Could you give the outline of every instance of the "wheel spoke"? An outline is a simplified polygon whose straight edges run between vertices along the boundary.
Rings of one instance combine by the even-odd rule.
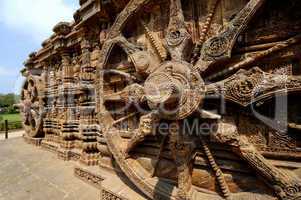
[[[127,81],[131,82],[138,81],[142,81],[139,78],[129,73],[120,71],[121,70],[109,69],[105,69],[107,70],[103,70],[103,74],[114,74],[119,75],[125,78],[126,78]]]
[[[194,64],[196,63],[199,56],[200,56],[200,52],[201,48],[206,40],[206,38],[211,27],[212,22],[215,16],[216,10],[221,1],[222,0],[215,0],[215,2],[213,2],[208,13],[208,15],[205,22],[200,34],[200,39],[199,37],[196,45],[193,51],[193,55],[191,61],[192,64]]]
[[[154,177],[157,171],[157,167],[158,169],[160,159],[164,150],[164,148],[166,143],[167,137],[168,139],[167,135],[164,135],[161,141],[160,147],[156,158],[155,161],[154,167],[152,172],[151,173],[151,177]]]
[[[188,32],[185,26],[184,17],[182,7],[181,0],[170,0],[170,20],[168,28],[168,32],[166,40],[167,42],[167,46],[170,54],[173,60],[185,60],[185,51],[192,41],[192,37],[191,36]]]
[[[218,165],[215,160],[209,148],[209,147],[204,139],[202,137],[201,142],[202,146],[205,154],[207,158],[210,165],[210,166],[214,172],[217,180],[217,182],[221,190],[222,194],[225,199],[230,200],[231,198],[231,193],[229,189],[228,185],[226,181],[223,173]]]
[[[128,55],[130,55],[138,51],[141,51],[141,47],[128,41],[124,36],[119,36],[114,39],[114,43],[121,47]]]
[[[152,55],[147,51],[143,50],[143,47],[132,43],[127,40],[124,36],[119,36],[109,41],[105,50],[108,55],[109,55],[114,45],[117,45],[122,48],[122,49],[128,56],[131,60],[134,65],[137,72],[141,74],[147,74],[156,67],[159,63],[158,63],[153,60],[152,59]],[[102,60],[101,65],[103,66],[107,63],[108,56],[106,56],[105,59],[100,59]],[[124,76],[128,76],[130,75],[128,75],[124,73],[115,71],[115,73],[119,73],[119,74]],[[162,48],[160,51],[164,58],[164,54]],[[132,77],[130,78],[136,79],[134,76],[129,76]],[[111,70],[112,73],[115,70]],[[157,43],[156,44],[158,47]]]
[[[250,0],[248,3],[236,16],[224,29],[221,33],[212,37],[205,42],[202,49],[202,53],[200,58],[197,62],[195,66],[201,73],[205,72],[211,66],[218,61],[231,58],[232,49],[235,43],[238,36],[246,27],[249,22],[266,0]]]
[[[124,101],[124,100],[121,95],[122,95],[122,91],[120,92],[108,94],[103,96],[103,100],[106,102],[107,101]]]
[[[167,58],[167,54],[166,50],[161,41],[156,37],[155,37],[151,31],[144,22],[144,21],[141,20],[140,22],[142,25],[145,31],[146,36],[147,36],[150,41],[152,45],[159,57],[161,62],[162,62]]]
[[[132,113],[131,113],[113,122],[113,125],[119,124],[120,123],[133,117],[139,114],[139,112],[134,112]]]
[[[139,128],[133,131],[133,134],[124,151],[124,154],[127,159],[129,157],[129,153],[140,143],[144,141],[146,137],[154,134],[155,132],[156,123],[157,123],[159,119],[157,113],[153,112],[141,116],[139,124]]]
[[[122,48],[123,51],[129,56],[134,53],[137,52],[141,51],[141,47],[130,42],[124,37],[124,36],[120,35],[116,37],[107,41],[103,46],[102,51],[100,57],[100,65],[102,69],[105,69],[105,65],[107,64],[109,56],[114,46],[117,45]]]
[[[132,102],[141,103],[143,100],[144,95],[144,91],[143,87],[138,84],[133,84],[126,87],[121,91],[114,93],[108,94],[103,96],[104,101],[121,101],[129,103]]]
[[[175,128],[170,130],[169,131],[170,144],[171,154],[177,168],[178,178],[178,192],[177,197],[180,199],[187,199],[192,188],[192,170],[191,166],[193,162],[193,157],[195,150],[195,143],[184,135],[179,128]],[[176,120],[177,126],[180,127],[180,122]]]
[[[299,76],[285,75],[276,74],[264,72],[264,71],[257,67],[255,67],[248,70],[244,70],[242,69],[233,75],[221,81],[214,83],[206,85],[206,97],[222,97],[226,101],[231,101],[245,107],[255,103],[261,102],[261,103],[268,99],[270,99],[279,94],[284,94],[288,92],[297,92],[301,91],[301,80]]]
[[[221,115],[217,114],[213,112],[202,109],[200,111],[201,118],[204,119],[221,119]]]
[[[181,0],[170,0],[170,15],[169,30],[180,29],[185,29],[184,17],[183,13]]]
[[[240,60],[232,65],[232,66],[224,70],[206,78],[206,80],[212,80],[238,70],[250,66],[259,60],[267,57],[275,53],[276,52],[283,50],[288,47],[300,42],[301,40],[301,34],[299,34],[284,41],[282,41],[277,43],[269,49],[253,53],[248,53],[242,56]]]

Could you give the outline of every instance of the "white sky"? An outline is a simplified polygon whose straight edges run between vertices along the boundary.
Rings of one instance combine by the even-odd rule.
[[[60,21],[69,21],[73,20],[73,15],[75,7],[78,3],[78,0],[75,0],[71,3],[64,0],[0,0],[0,22],[13,29],[28,34],[40,42],[44,40],[50,36],[52,32],[52,28]]]
[[[73,14],[79,6],[79,0],[0,0],[0,39],[1,43],[0,54],[0,93],[17,92],[21,86],[23,79],[19,71],[23,68],[23,63],[31,52],[39,49],[43,41],[51,36],[53,27],[60,21],[66,21],[71,22],[73,19]]]

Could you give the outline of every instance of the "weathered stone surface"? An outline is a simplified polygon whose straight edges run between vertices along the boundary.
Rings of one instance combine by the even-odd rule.
[[[294,0],[203,0],[105,0],[81,0],[80,8],[74,15],[75,23],[59,23],[54,29],[54,34],[42,44],[43,48],[31,54],[26,62],[23,74],[26,78],[21,95],[21,105],[28,142],[41,146],[57,154],[59,159],[77,161],[88,166],[97,166],[126,174],[127,179],[123,181],[127,184],[133,183],[143,194],[152,199],[191,200],[204,199],[208,200],[229,199],[257,200],[278,199],[293,200],[301,198],[301,180],[298,176],[301,156],[300,125],[301,57],[300,53],[301,33],[301,2]],[[82,179],[97,186],[106,183],[108,188],[103,188],[102,199],[122,199],[128,188],[123,193],[121,185],[115,186],[113,182],[80,170],[75,173]]]
[[[46,199],[84,200],[95,200],[99,199],[99,190],[88,185],[76,178],[73,174],[74,163],[57,160],[57,157],[48,152],[25,143],[21,137],[4,141],[0,141],[0,200],[18,200],[31,199],[35,200]]]

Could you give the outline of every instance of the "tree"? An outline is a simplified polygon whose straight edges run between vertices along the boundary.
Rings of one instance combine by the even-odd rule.
[[[0,107],[2,108],[6,108],[7,112],[10,113],[15,113],[17,112],[15,108],[14,109],[14,104],[16,104],[19,100],[20,99],[19,95],[16,95],[12,93],[8,93],[10,94],[0,94]]]

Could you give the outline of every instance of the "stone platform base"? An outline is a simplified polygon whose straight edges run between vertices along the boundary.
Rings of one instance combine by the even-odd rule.
[[[63,160],[66,161],[71,161],[69,160],[78,161],[80,159],[81,155],[79,150],[74,149],[70,150],[62,149],[59,148],[57,152],[58,152],[58,158]]]
[[[113,171],[105,169],[100,168],[95,166],[93,167],[84,167],[78,166],[80,167],[75,167],[74,172],[75,176],[94,187],[100,189],[100,200],[147,200],[147,198],[143,196],[133,184],[122,174],[117,174]]]
[[[113,166],[111,158],[104,156],[99,158],[99,165],[95,166],[89,166],[83,162],[71,162],[74,161],[81,161],[81,152],[76,149],[68,150],[61,148],[59,144],[55,142],[44,139],[39,138],[35,139],[24,136],[25,141],[30,144],[40,147],[45,150],[56,154],[60,160],[69,161],[75,165],[74,172],[75,177],[76,177],[92,186],[96,189],[100,191],[100,200],[145,200],[147,199],[131,182],[121,171],[117,166]]]
[[[66,161],[68,161],[72,160],[77,161],[79,160],[81,155],[79,150],[74,149],[70,150],[68,150],[60,148],[60,145],[55,142],[50,141],[46,140],[42,140],[41,143],[41,147],[46,150],[57,154],[59,159]]]
[[[82,200],[99,200],[100,190],[87,184],[75,177],[73,171],[77,163],[72,161],[67,162],[57,159],[56,155],[39,147],[38,148],[31,144],[27,144],[24,140],[24,138],[18,137],[14,138],[10,138],[7,140],[0,141],[0,200]]]
[[[60,146],[52,142],[49,142],[45,140],[44,139],[41,143],[41,147],[46,150],[54,153],[57,153],[59,147]]]

